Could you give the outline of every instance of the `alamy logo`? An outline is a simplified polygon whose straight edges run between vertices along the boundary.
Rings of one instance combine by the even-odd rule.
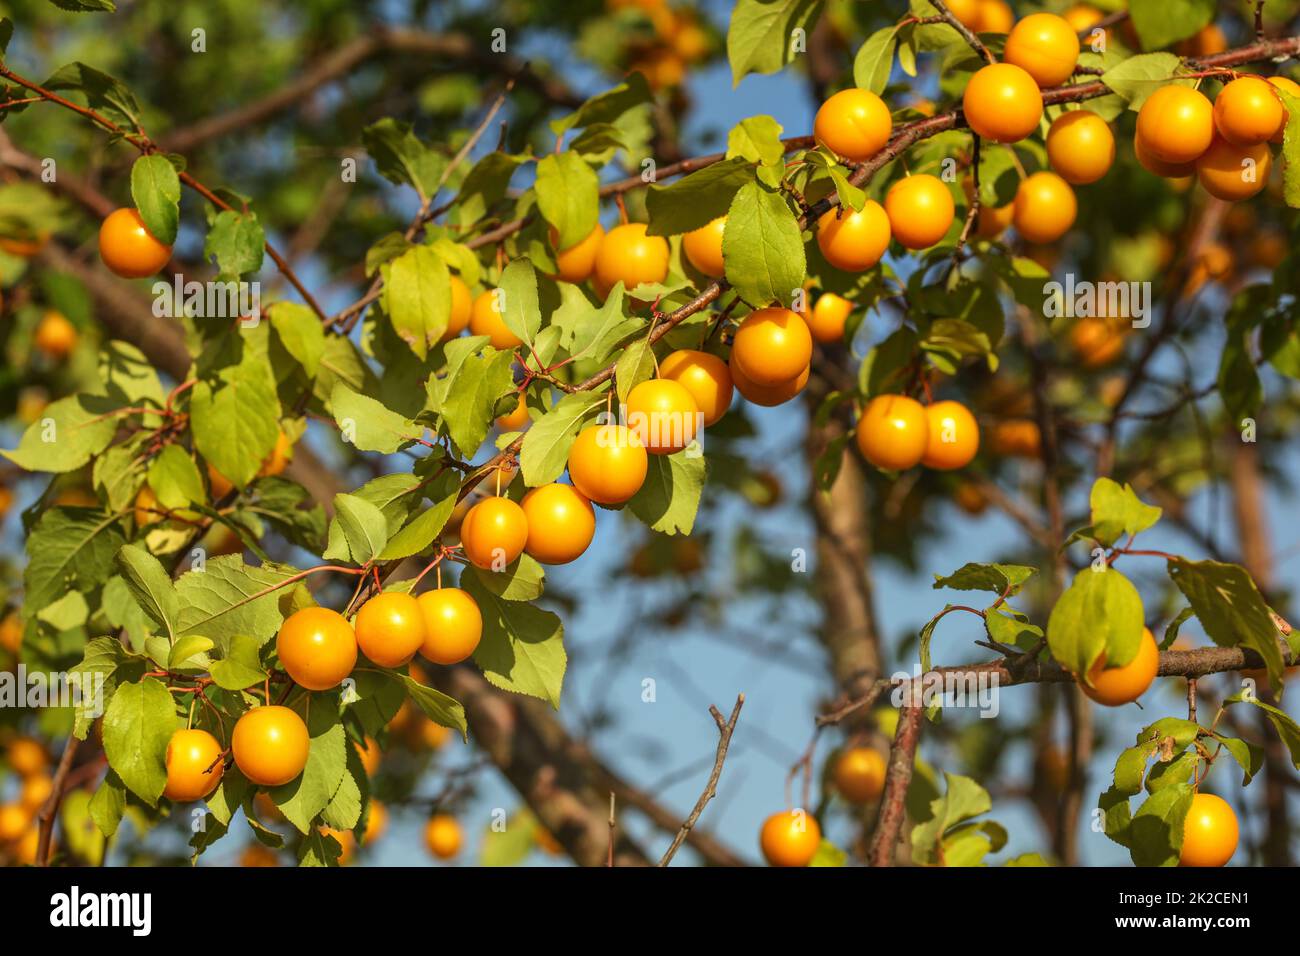
[[[134,936],[148,936],[151,931],[151,893],[81,893],[78,886],[73,885],[68,893],[56,893],[51,898],[50,926],[61,928],[90,927],[131,927]]]
[[[97,672],[83,673],[28,671],[25,664],[20,663],[14,671],[0,672],[0,708],[27,708],[66,707],[73,708],[79,716],[92,719],[102,716],[104,712],[104,696],[105,674]]]
[[[176,274],[172,283],[161,281],[155,282],[152,288],[154,297],[153,314],[160,318],[174,318],[180,316],[189,316],[199,318],[240,318],[244,327],[256,327],[260,319],[260,282],[184,281],[182,275]]]
[[[1087,280],[1076,282],[1073,273],[1066,273],[1065,282],[1050,281],[1044,284],[1044,316],[1050,319],[1058,317],[1075,318],[1131,318],[1133,328],[1144,329],[1150,325],[1150,310],[1152,294],[1149,282],[1131,282],[1114,281],[1092,282]]]

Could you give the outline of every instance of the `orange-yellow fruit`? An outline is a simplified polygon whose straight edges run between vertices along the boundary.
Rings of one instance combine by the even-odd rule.
[[[605,236],[605,229],[597,222],[594,229],[580,242],[556,253],[557,275],[561,280],[576,284],[584,283],[593,273],[599,248]],[[550,240],[553,247],[558,243],[558,231],[552,227],[550,231]]]
[[[99,234],[99,249],[102,260],[109,269],[120,276],[128,278],[141,278],[151,276],[166,266],[171,256],[171,247],[160,242],[148,231],[137,211],[132,208],[121,208],[116,210],[104,219]]]
[[[12,654],[18,654],[22,641],[24,627],[17,612],[6,615],[0,623],[0,647]]]
[[[976,22],[971,28],[978,33],[1008,34],[1016,22],[1014,12],[1005,0],[978,0]]]
[[[495,422],[498,428],[505,432],[521,431],[529,423],[530,419],[525,396],[521,393],[518,398],[518,402],[512,411],[496,418]]]
[[[934,403],[926,407],[927,427],[927,445],[921,463],[929,468],[941,470],[952,470],[964,467],[975,457],[979,447],[979,430],[977,422],[967,407],[956,401],[947,400]]]
[[[12,256],[25,259],[35,257],[48,243],[50,236],[49,232],[44,232],[39,235],[21,238],[12,236],[0,237],[0,250]]]
[[[829,210],[818,220],[817,243],[827,262],[839,269],[851,272],[862,272],[875,266],[888,248],[891,236],[889,218],[882,206],[873,200],[867,200],[860,211],[842,208]]]
[[[1077,34],[1089,29],[1104,18],[1104,14],[1098,9],[1087,4],[1076,4],[1065,11],[1062,15],[1073,31]]]
[[[1137,121],[1137,135],[1141,140],[1145,151],[1162,163],[1182,164],[1194,161],[1210,146],[1214,132],[1214,114],[1211,102],[1197,90],[1182,86],[1168,85],[1157,89],[1149,96],[1140,109]]]
[[[924,249],[936,244],[946,235],[955,218],[955,206],[950,189],[940,180],[932,175],[920,174],[905,177],[895,182],[886,194],[885,207],[892,236],[908,249]]]
[[[1011,225],[1014,215],[1014,201],[1000,207],[991,207],[985,204],[981,204],[976,226],[977,235],[986,239],[991,239],[995,238]]]
[[[671,353],[660,363],[659,372],[660,378],[676,382],[689,392],[703,418],[703,424],[707,427],[720,419],[730,406],[733,393],[733,382],[726,362],[717,356],[698,350],[683,349]]]
[[[1085,683],[1079,684],[1084,693],[1094,701],[1107,706],[1118,706],[1137,700],[1147,689],[1155,679],[1159,663],[1159,649],[1149,629],[1144,628],[1137,654],[1129,663],[1119,667],[1106,668],[1104,652],[1094,663],[1088,673],[1091,686]]]
[[[372,799],[369,805],[368,815],[361,842],[364,846],[372,844],[381,838],[387,830],[388,818],[388,812],[384,804]]]
[[[883,791],[886,768],[885,758],[875,748],[858,746],[846,749],[838,757],[833,765],[832,778],[836,788],[845,799],[852,803],[867,803],[878,799]]]
[[[994,451],[1001,455],[1012,457],[1037,458],[1041,451],[1041,433],[1037,423],[1029,419],[1009,419],[997,423],[992,430],[991,443]]]
[[[383,752],[377,741],[367,736],[362,743],[357,745],[357,751],[364,769],[368,777],[373,777],[377,772],[382,762]]]
[[[812,815],[801,810],[788,810],[773,814],[764,822],[760,836],[760,846],[764,857],[770,866],[787,867],[806,867],[816,854],[821,841],[820,827]]]
[[[1175,48],[1176,52],[1183,56],[1202,57],[1222,52],[1227,49],[1227,40],[1222,30],[1214,23],[1209,23],[1190,38],[1179,43]]]
[[[662,283],[668,274],[670,252],[668,243],[663,237],[647,235],[647,226],[643,223],[627,223],[618,226],[608,232],[600,243],[595,261],[594,278],[596,289],[603,299],[617,282],[622,281],[625,291],[630,292],[640,285]]]
[[[44,773],[49,762],[45,749],[35,740],[25,737],[18,737],[10,741],[4,754],[11,770],[15,773],[24,778]]]
[[[1089,369],[1096,369],[1111,364],[1123,354],[1125,338],[1123,320],[1103,317],[1082,317],[1070,327],[1069,338],[1071,346],[1082,365]]]
[[[1216,135],[1209,148],[1196,161],[1197,176],[1202,186],[1214,197],[1227,201],[1238,201],[1249,198],[1262,190],[1267,183],[1272,159],[1269,146],[1265,141],[1244,147],[1234,146]]]
[[[1273,85],[1261,77],[1244,76],[1227,83],[1214,100],[1213,113],[1216,128],[1220,136],[1234,146],[1243,147],[1266,142],[1274,136],[1285,121],[1286,113]]]
[[[983,67],[970,78],[963,94],[963,113],[971,129],[982,137],[1000,143],[1012,143],[1025,138],[1037,129],[1043,110],[1042,98],[1038,85],[1030,74],[1020,67],[1010,63],[998,63]]]
[[[469,594],[458,588],[444,587],[422,593],[417,599],[425,623],[426,637],[420,651],[421,656],[432,662],[447,665],[458,663],[471,655],[479,644],[482,635],[483,621],[479,606]]]
[[[352,672],[357,660],[358,644],[352,625],[339,613],[324,607],[308,607],[295,612],[283,622],[277,637],[277,654],[284,669],[295,682],[308,690],[321,691],[336,687]]]
[[[292,442],[283,431],[279,429],[273,450],[263,462],[258,472],[258,477],[270,477],[277,476],[283,473],[291,457]]]
[[[472,335],[485,335],[489,337],[492,347],[502,350],[514,349],[524,342],[507,326],[499,309],[504,305],[502,297],[505,293],[497,289],[487,289],[474,300],[469,321],[469,328]]]
[[[752,312],[740,325],[733,339],[732,356],[734,364],[739,367],[749,381],[764,386],[776,386],[795,378],[809,365],[812,355],[812,337],[807,324],[793,311],[779,307],[769,307]]]
[[[257,707],[245,713],[236,723],[232,736],[232,750],[235,762],[242,774],[255,784],[270,787],[280,786],[297,778],[305,768],[309,753],[310,739],[306,725],[296,712],[286,707],[275,705]]]
[[[1005,62],[1021,67],[1043,88],[1062,85],[1073,73],[1080,51],[1077,33],[1063,17],[1047,13],[1036,13],[1025,17],[1014,26],[1007,38],[1003,58]]]
[[[523,551],[528,535],[527,519],[520,505],[508,498],[493,496],[479,502],[470,509],[461,525],[461,542],[466,557],[475,565],[483,569],[502,570],[517,559]]]
[[[1231,858],[1238,844],[1239,830],[1237,818],[1230,805],[1220,797],[1206,793],[1195,793],[1185,821],[1183,841],[1179,861],[1179,866],[1198,867],[1216,867],[1225,865]]]
[[[673,454],[689,446],[694,439],[699,426],[700,411],[690,391],[677,382],[663,377],[640,382],[627,395],[625,411],[626,422],[650,454]]]
[[[530,490],[523,499],[522,506],[527,522],[526,552],[541,563],[554,565],[571,562],[584,553],[594,537],[595,529],[595,513],[590,501],[569,484],[551,483]]]
[[[735,389],[748,401],[764,407],[770,407],[782,404],[799,394],[807,384],[810,376],[810,367],[805,367],[798,376],[772,386],[761,385],[749,379],[735,361],[734,352],[729,367]]]
[[[1145,142],[1139,133],[1133,140],[1135,155],[1140,165],[1153,174],[1168,179],[1178,179],[1194,175],[1196,171],[1196,165],[1195,160],[1182,163],[1173,163],[1167,162],[1155,156]]]
[[[166,750],[166,783],[163,795],[172,801],[189,802],[204,799],[215,790],[221,779],[224,769],[221,744],[209,732],[199,729],[183,729],[174,732]]]
[[[1076,185],[1092,183],[1104,176],[1113,163],[1115,152],[1114,136],[1108,124],[1095,113],[1085,109],[1077,109],[1064,113],[1055,120],[1049,130],[1046,142],[1048,156],[1053,168],[1066,182]]]
[[[817,112],[814,123],[814,134],[816,141],[838,155],[855,162],[863,162],[880,151],[888,141],[892,127],[892,118],[888,107],[880,97],[868,90],[851,88],[836,93],[823,103]]]
[[[279,858],[273,850],[259,843],[254,843],[247,846],[241,853],[238,866],[248,868],[261,868],[276,867],[280,865]]]
[[[974,30],[978,29],[980,18],[979,0],[957,0],[946,4],[949,11],[964,25],[970,29]]]
[[[1050,172],[1037,172],[1024,179],[1018,187],[1014,203],[1013,224],[1022,237],[1032,243],[1048,243],[1060,238],[1074,223],[1077,212],[1077,203],[1073,190],[1060,176]]]
[[[20,804],[34,813],[38,811],[48,800],[53,791],[53,779],[47,774],[39,774],[25,779],[22,784],[19,800]]]
[[[607,505],[621,504],[635,495],[644,483],[648,468],[648,453],[635,432],[623,425],[608,424],[588,426],[577,435],[568,457],[568,470],[574,485],[588,500]]]
[[[704,226],[685,234],[682,240],[682,248],[688,259],[695,268],[706,275],[715,278],[721,278],[725,272],[722,246],[726,220],[726,216],[716,218]]]
[[[814,340],[820,343],[827,344],[843,341],[848,318],[853,310],[853,303],[837,294],[827,292],[819,296],[810,314],[806,311],[798,313],[807,323]]]
[[[469,288],[463,280],[455,275],[450,276],[451,304],[447,328],[444,332],[441,340],[445,342],[460,335],[469,325],[473,309],[473,297]]]
[[[444,814],[435,814],[427,822],[424,833],[426,846],[431,854],[440,859],[446,860],[454,858],[459,852],[463,841],[463,834],[459,823],[454,817]]]
[[[34,330],[33,343],[36,349],[52,359],[61,360],[67,358],[75,349],[79,337],[76,328],[67,318],[57,311],[51,310],[46,312]]]
[[[358,648],[369,660],[382,667],[397,667],[409,661],[424,643],[426,635],[424,620],[415,597],[406,592],[387,591],[374,596],[364,603],[355,618],[355,632]]]
[[[856,427],[856,440],[861,453],[871,464],[886,470],[901,471],[920,463],[929,446],[929,419],[925,409],[919,402],[903,395],[888,394],[875,397],[867,405]]]
[[[9,803],[0,806],[0,844],[12,843],[20,839],[27,830],[32,820],[33,813],[19,803]]]

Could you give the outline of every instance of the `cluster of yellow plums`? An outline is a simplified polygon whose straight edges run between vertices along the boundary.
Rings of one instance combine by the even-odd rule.
[[[35,740],[27,737],[15,737],[5,742],[4,757],[10,770],[16,774],[21,782],[17,800],[0,805],[0,855],[7,856],[19,864],[31,864],[35,862],[39,839],[37,814],[52,793],[53,782],[49,772],[49,759],[44,747]]]

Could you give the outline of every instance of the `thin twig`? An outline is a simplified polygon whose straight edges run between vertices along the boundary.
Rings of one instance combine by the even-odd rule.
[[[725,721],[715,706],[710,705],[710,712],[719,730],[719,739],[714,765],[705,788],[690,814],[684,822],[671,844],[658,863],[658,867],[666,867],[698,821],[707,804],[714,798],[728,750],[744,701],[744,693],[738,695],[731,716]]]

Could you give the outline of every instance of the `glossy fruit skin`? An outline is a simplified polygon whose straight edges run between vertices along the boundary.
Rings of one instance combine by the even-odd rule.
[[[302,773],[308,758],[310,739],[306,725],[296,712],[282,705],[258,706],[243,715],[236,724],[232,736],[232,750],[235,762],[245,777],[259,786],[276,787],[292,781]]]
[[[352,671],[357,661],[358,643],[353,627],[341,614],[325,607],[308,607],[295,612],[284,621],[278,633],[276,647],[281,664],[294,682],[309,690],[322,691],[338,686]]]
[[[606,234],[602,225],[598,222],[592,231],[580,242],[556,253],[557,277],[564,281],[576,284],[580,284],[588,280],[594,271],[598,251]],[[553,248],[558,242],[558,232],[552,227],[549,234]]]
[[[767,864],[776,867],[806,867],[817,852],[821,839],[820,827],[813,815],[800,810],[790,810],[776,813],[768,817],[764,823],[760,835],[760,847]]]
[[[199,729],[182,729],[174,732],[166,750],[167,779],[163,795],[174,802],[190,802],[206,798],[215,790],[222,777],[224,766],[220,759],[222,748],[216,738],[206,731]]]
[[[361,842],[364,846],[372,844],[381,838],[387,830],[388,820],[388,812],[384,804],[372,799],[369,804],[367,819]]]
[[[980,22],[979,0],[957,0],[946,4],[948,10],[964,25],[973,30],[978,30]]]
[[[578,434],[568,456],[568,470],[574,486],[589,500],[606,505],[621,504],[634,496],[643,484],[648,470],[648,453],[635,433],[622,424],[590,425]]]
[[[873,200],[868,200],[860,211],[831,209],[818,220],[817,243],[823,255],[832,266],[847,272],[862,272],[875,266],[888,248],[891,236],[889,217],[882,206]]]
[[[1137,136],[1141,137],[1144,149],[1154,158],[1165,163],[1180,164],[1195,161],[1210,145],[1215,130],[1213,108],[1209,100],[1201,93],[1186,87],[1170,85],[1157,88],[1140,107],[1137,123]]]
[[[47,774],[40,774],[25,778],[23,782],[20,794],[20,804],[34,813],[40,810],[53,792],[53,779]]]
[[[672,352],[659,364],[659,378],[676,382],[681,385],[690,393],[703,417],[703,423],[706,427],[721,419],[731,404],[734,389],[731,375],[726,362],[719,357],[703,351],[685,349]]]
[[[502,570],[516,560],[523,551],[528,535],[527,519],[520,505],[508,498],[493,496],[479,502],[470,509],[461,525],[461,539],[465,556],[475,565],[486,570]]]
[[[977,7],[976,23],[971,28],[978,33],[1008,34],[1015,24],[1015,16],[1010,6],[1003,0],[978,0]]]
[[[1011,457],[1035,458],[1039,456],[1041,449],[1041,434],[1037,423],[1029,419],[1010,419],[997,423],[992,432],[992,446],[996,453]]]
[[[762,386],[776,386],[795,378],[809,365],[812,355],[812,337],[807,324],[793,311],[779,307],[770,307],[754,311],[742,321],[733,339],[732,350],[733,363],[740,368],[748,380]]]
[[[18,654],[22,644],[24,629],[20,618],[16,611],[5,616],[0,623],[0,647],[12,654]]]
[[[108,215],[102,223],[99,235],[99,249],[102,260],[109,269],[118,275],[127,278],[144,278],[155,274],[168,264],[171,256],[171,247],[163,244],[149,233],[137,211],[132,208],[120,208]]]
[[[1227,201],[1240,201],[1255,195],[1267,185],[1272,159],[1269,145],[1265,142],[1243,147],[1234,146],[1217,135],[1210,146],[1196,161],[1197,176],[1204,189],[1214,197]]]
[[[454,858],[459,852],[463,841],[463,834],[459,823],[455,818],[445,814],[436,814],[427,821],[424,833],[426,846],[431,854],[440,859],[446,860]]]
[[[858,746],[846,749],[837,757],[832,770],[832,777],[835,787],[844,798],[851,803],[859,804],[868,803],[878,799],[883,791],[886,768],[885,758],[874,748]]]
[[[1064,113],[1051,124],[1046,141],[1048,156],[1054,170],[1067,182],[1074,185],[1088,184],[1101,179],[1113,164],[1115,153],[1115,140],[1109,125],[1095,113],[1083,108]]]
[[[1108,706],[1119,706],[1137,700],[1150,686],[1156,677],[1159,661],[1159,649],[1150,630],[1144,628],[1137,654],[1128,664],[1113,668],[1105,668],[1105,653],[1095,661],[1088,673],[1092,686],[1080,682],[1080,687],[1087,696],[1098,703]]]
[[[11,843],[20,839],[29,826],[33,815],[28,809],[17,803],[0,805],[0,844]]]
[[[458,588],[444,587],[422,593],[417,600],[425,622],[426,638],[419,652],[422,657],[434,663],[446,665],[455,664],[470,657],[481,640],[483,624],[480,608],[468,593]]]
[[[1030,74],[1020,67],[1010,63],[998,63],[983,67],[972,76],[963,94],[963,112],[970,127],[981,137],[999,143],[1011,143],[1023,139],[1037,129],[1043,110],[1042,98],[1038,85]]]
[[[378,770],[382,762],[383,752],[377,741],[367,736],[362,743],[356,745],[357,752],[367,776],[373,777]]]
[[[694,439],[700,426],[700,411],[690,391],[671,379],[657,378],[639,383],[628,393],[624,413],[627,424],[637,435],[648,452],[657,455],[673,454],[686,448]]]
[[[1221,867],[1229,861],[1237,848],[1239,837],[1239,829],[1236,814],[1228,803],[1216,795],[1198,792],[1193,797],[1192,804],[1185,819],[1183,843],[1180,853],[1179,866],[1196,867]]]
[[[442,336],[441,341],[445,342],[460,335],[469,325],[473,309],[473,296],[465,282],[456,275],[451,275],[450,279],[451,297],[451,305],[447,327]]]
[[[364,603],[355,618],[355,631],[358,648],[369,660],[382,667],[397,667],[409,661],[423,645],[426,635],[424,619],[416,599],[407,592],[387,591],[374,596]]]
[[[134,502],[133,515],[137,529],[165,520],[164,515],[159,513],[163,510],[153,490],[146,484],[139,491]]]
[[[76,328],[67,318],[57,311],[51,310],[46,312],[36,327],[33,334],[33,345],[41,352],[52,359],[61,360],[67,358],[75,348],[79,337]]]
[[[1104,14],[1098,9],[1087,4],[1076,4],[1066,10],[1062,15],[1076,34],[1088,29],[1104,18]]]
[[[1183,163],[1170,163],[1156,157],[1140,135],[1135,136],[1133,144],[1136,157],[1139,163],[1148,171],[1163,178],[1178,179],[1194,175],[1196,171],[1195,160]]]
[[[277,476],[283,473],[290,459],[290,451],[293,445],[284,431],[278,430],[276,441],[271,453],[263,462],[257,474],[258,477],[270,477]]]
[[[491,345],[500,350],[508,350],[521,346],[524,342],[509,329],[497,308],[497,289],[487,289],[474,300],[469,321],[469,328],[472,335],[489,335]]]
[[[1285,76],[1274,76],[1269,78],[1268,82],[1278,89],[1290,96],[1300,98],[1300,84]],[[1282,121],[1270,141],[1280,145],[1283,141],[1285,128],[1289,118],[1289,114],[1284,104]]]
[[[1055,87],[1065,82],[1074,72],[1080,50],[1077,33],[1063,17],[1047,13],[1036,13],[1025,17],[1013,27],[1005,43],[1004,61],[1020,67],[1030,74],[1040,87]]]
[[[662,283],[668,274],[670,252],[669,244],[663,237],[647,235],[647,226],[643,223],[627,223],[618,226],[608,232],[600,244],[595,261],[594,280],[597,291],[603,299],[617,282],[622,281],[627,293],[644,283]]]
[[[1214,101],[1213,116],[1218,134],[1230,144],[1241,147],[1264,143],[1273,137],[1286,120],[1286,113],[1273,85],[1261,77],[1243,76],[1226,84]]]
[[[903,395],[887,394],[875,397],[867,405],[856,427],[856,438],[859,449],[868,462],[883,470],[902,471],[919,464],[927,450],[929,441],[929,419],[925,409],[919,402]]]
[[[725,274],[725,267],[722,246],[726,220],[726,216],[716,218],[704,226],[685,234],[682,239],[682,248],[687,258],[697,270],[713,278],[720,278]]]
[[[1082,365],[1088,369],[1101,368],[1113,362],[1123,354],[1125,338],[1121,320],[1098,317],[1084,317],[1077,320],[1071,327],[1069,335],[1071,347]]]
[[[976,227],[977,236],[988,239],[996,238],[1011,225],[1014,215],[1014,202],[998,207],[991,207],[982,204],[978,216]]]
[[[880,97],[869,90],[850,88],[834,94],[821,105],[817,112],[814,123],[814,134],[816,141],[837,155],[856,162],[864,161],[880,151],[887,144],[892,128],[892,118],[888,107]]]
[[[885,209],[889,220],[892,237],[906,248],[914,250],[924,249],[936,244],[946,235],[955,217],[955,205],[950,190],[940,179],[927,174],[906,176],[892,184],[885,198]]]
[[[44,772],[49,762],[45,749],[37,742],[31,738],[21,737],[10,741],[5,757],[11,770],[23,778],[36,775]]]
[[[922,464],[929,468],[940,470],[955,470],[966,466],[975,456],[978,451],[980,438],[978,425],[973,415],[967,407],[956,401],[947,400],[934,403],[926,407],[928,434],[926,450],[922,458]]]
[[[1071,187],[1058,175],[1048,172],[1037,172],[1024,179],[1018,187],[1014,203],[1013,224],[1022,237],[1032,243],[1050,243],[1060,238],[1074,223],[1077,213],[1077,201]]]
[[[772,386],[761,385],[750,380],[735,362],[734,355],[729,368],[735,388],[748,402],[764,407],[771,407],[783,404],[798,395],[806,385],[810,376],[810,367],[805,367],[797,377]]]
[[[844,339],[847,321],[853,310],[853,303],[837,294],[827,292],[819,296],[814,305],[811,314],[804,312],[799,313],[807,323],[813,338],[817,343],[828,344],[840,342]]]
[[[512,411],[495,419],[495,425],[504,432],[510,432],[522,430],[530,421],[526,400],[522,392],[518,399],[518,403]]]
[[[569,484],[551,483],[530,490],[523,499],[522,506],[528,525],[528,536],[525,551],[541,563],[553,565],[570,563],[585,552],[593,539],[596,525],[594,510],[589,500]]]

